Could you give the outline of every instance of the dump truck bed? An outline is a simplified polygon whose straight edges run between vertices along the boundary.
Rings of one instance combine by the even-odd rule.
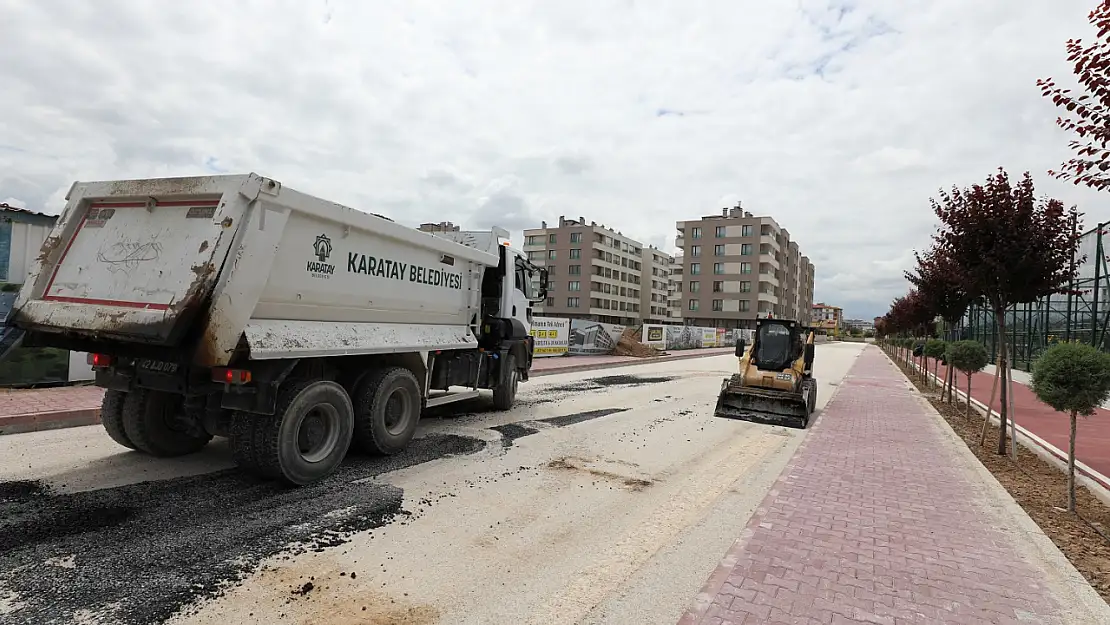
[[[472,347],[483,271],[500,263],[496,248],[481,240],[483,249],[424,233],[390,220],[289,189],[274,180],[253,174],[243,175],[75,183],[68,194],[66,209],[45,243],[8,319],[12,326],[40,334],[193,349],[196,365],[224,366],[243,341],[254,359]]]

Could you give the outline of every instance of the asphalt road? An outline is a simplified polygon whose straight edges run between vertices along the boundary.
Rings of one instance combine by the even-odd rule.
[[[350,457],[335,478],[298,490],[247,479],[231,469],[226,444],[219,440],[197,456],[171,461],[149,459],[114,445],[98,426],[0,437],[0,623],[176,623],[205,624],[266,623],[329,624],[536,623],[631,624],[675,622],[738,535],[805,433],[712,417],[722,378],[735,370],[735,357],[722,356],[537,378],[522,386],[516,409],[496,413],[483,401],[426,417],[411,451],[388,459]],[[817,347],[818,408],[827,402],[863,346],[831,343]]]

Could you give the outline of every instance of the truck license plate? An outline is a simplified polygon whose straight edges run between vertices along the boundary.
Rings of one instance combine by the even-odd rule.
[[[177,363],[150,359],[140,359],[138,362],[138,367],[143,370],[158,373],[174,374],[177,373],[179,366]]]

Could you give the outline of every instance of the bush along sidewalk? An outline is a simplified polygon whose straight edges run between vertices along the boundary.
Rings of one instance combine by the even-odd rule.
[[[1067,468],[1068,478],[1068,494],[1067,509],[1069,513],[1076,514],[1075,473],[1075,451],[1078,415],[1093,416],[1097,408],[1110,398],[1110,355],[1086,344],[1063,343],[1050,346],[1034,363],[1031,388],[1040,400],[1057,411],[1069,415],[1070,427]]]

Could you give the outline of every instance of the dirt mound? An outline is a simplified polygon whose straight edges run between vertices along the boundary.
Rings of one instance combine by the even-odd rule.
[[[640,334],[639,329],[628,328],[622,334],[614,351],[614,355],[636,357],[640,358],[653,357],[660,355],[662,352],[656,348],[645,345],[640,342]]]

